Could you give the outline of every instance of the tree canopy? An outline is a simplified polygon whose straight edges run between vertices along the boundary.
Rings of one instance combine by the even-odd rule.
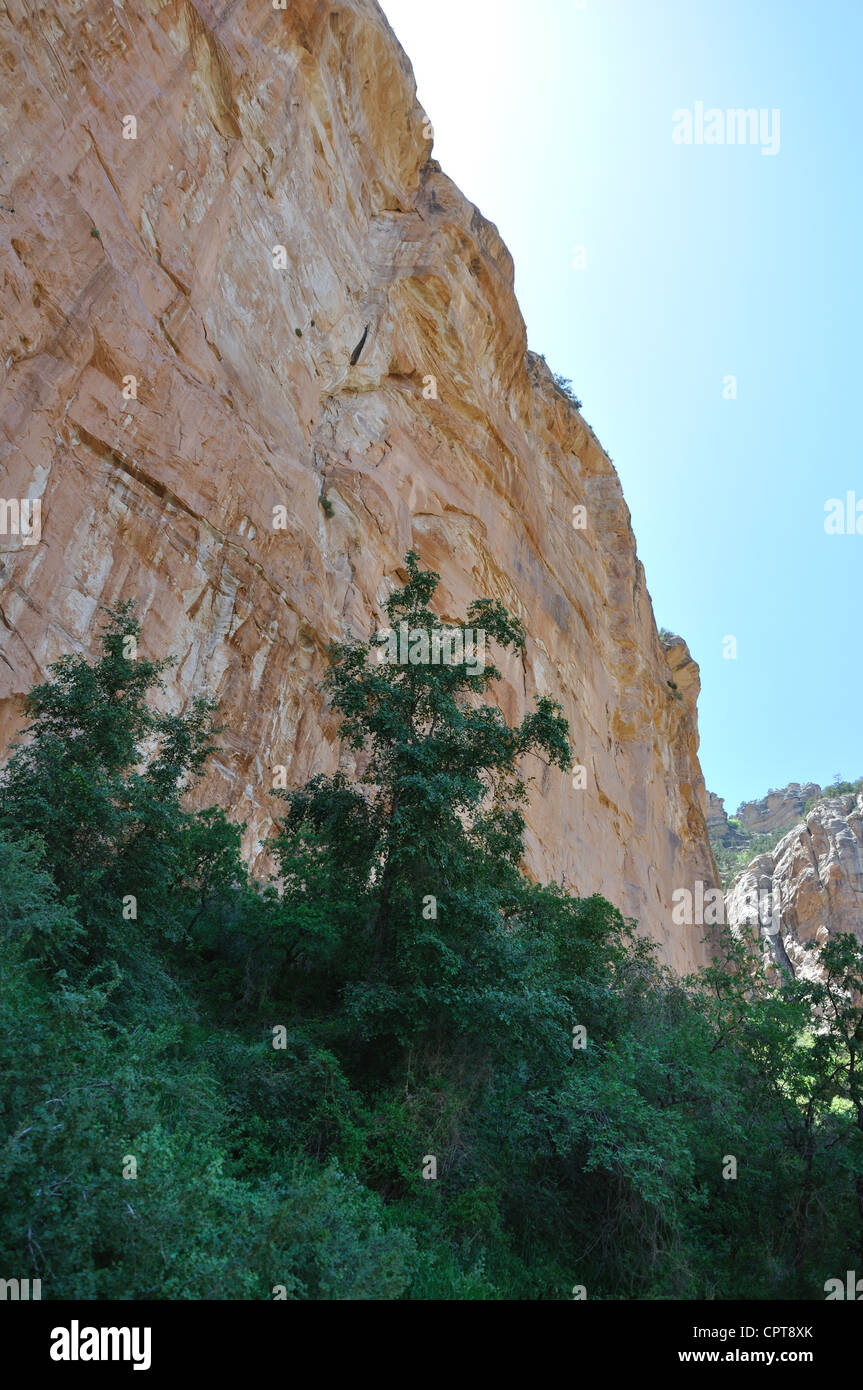
[[[681,982],[611,904],[531,881],[522,866],[528,759],[539,757],[560,777],[571,762],[567,727],[558,704],[545,697],[514,727],[488,698],[500,676],[494,661],[381,661],[386,634],[333,647],[326,690],[361,775],[325,775],[277,796],[270,882],[255,881],[240,854],[243,827],[200,801],[199,779],[220,737],[210,700],[165,713],[164,661],[143,660],[133,607],[108,610],[96,659],[66,655],[27,697],[28,727],[0,779],[0,1252],[4,1269],[43,1280],[43,1298],[571,1299],[574,1287],[590,1298],[823,1298],[826,1281],[863,1262],[863,1092],[861,1086],[863,955],[854,937],[833,937],[810,979],[769,983],[750,944],[727,933],[709,971]],[[391,626],[442,634],[434,605],[439,581],[412,552],[386,610]],[[463,618],[499,654],[523,649],[525,630],[499,603],[479,598]]]

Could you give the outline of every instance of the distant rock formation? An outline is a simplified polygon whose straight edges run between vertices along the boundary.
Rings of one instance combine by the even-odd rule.
[[[768,832],[791,826],[804,815],[806,805],[813,796],[821,796],[822,790],[818,784],[810,783],[801,784],[792,783],[779,790],[770,790],[766,796],[757,800],[741,803],[734,815],[743,829],[754,834]]]
[[[765,958],[796,975],[813,972],[814,958],[804,949],[808,941],[823,943],[832,933],[851,932],[863,941],[863,793],[828,796],[816,803],[800,823],[783,836],[771,852],[759,855],[735,878],[726,895],[726,921],[737,930],[757,931],[764,939]],[[810,795],[813,783],[801,788],[794,784],[784,791]],[[778,811],[778,804],[766,809],[766,817]],[[747,804],[758,808],[770,800]],[[791,798],[783,799],[782,807],[790,806]]]
[[[708,831],[712,843],[715,847],[722,846],[729,847],[744,843],[744,838],[735,828],[731,826],[724,805],[724,799],[709,791],[707,795],[708,799],[706,816]]]

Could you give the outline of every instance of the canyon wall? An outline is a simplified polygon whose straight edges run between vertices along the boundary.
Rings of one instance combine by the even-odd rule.
[[[682,971],[702,961],[701,928],[671,926],[672,891],[716,882],[697,747],[698,671],[681,639],[661,644],[619,481],[598,439],[528,344],[514,293],[512,261],[496,230],[439,169],[408,61],[374,0],[291,0],[284,11],[263,0],[72,0],[59,8],[31,0],[0,3],[0,255],[0,496],[41,500],[41,535],[0,535],[0,749],[21,726],[21,696],[63,651],[93,651],[102,605],[136,598],[146,656],[177,655],[165,699],[176,708],[201,691],[219,698],[226,731],[201,793],[247,821],[246,853],[257,862],[273,815],[272,766],[286,765],[291,784],[353,762],[319,688],[329,640],[375,628],[410,547],[442,575],[440,613],[456,618],[473,596],[497,597],[522,618],[530,637],[524,659],[506,661],[498,700],[510,721],[525,715],[540,692],[561,700],[587,786],[534,762],[525,862],[532,873],[581,894],[600,891],[641,924]]]

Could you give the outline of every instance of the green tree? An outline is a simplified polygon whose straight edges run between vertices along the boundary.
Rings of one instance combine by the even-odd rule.
[[[0,779],[0,827],[15,837],[28,835],[41,843],[44,863],[62,897],[73,903],[83,934],[83,962],[88,963],[113,955],[129,963],[138,952],[133,942],[140,933],[180,941],[216,892],[246,878],[239,855],[241,827],[231,825],[219,810],[185,811],[182,798],[200,776],[215,743],[214,702],[196,697],[184,713],[163,713],[153,709],[149,698],[163,689],[162,677],[171,660],[152,661],[136,657],[140,629],[130,602],[107,612],[97,661],[90,663],[83,655],[67,654],[51,667],[50,679],[32,689],[24,703],[29,722]]]
[[[420,1036],[483,1035],[488,1041],[504,1018],[494,993],[523,996],[519,947],[506,926],[524,888],[519,871],[527,789],[519,767],[525,755],[535,754],[563,770],[570,762],[565,722],[556,703],[544,696],[517,727],[508,726],[499,708],[480,699],[501,674],[493,663],[419,661],[402,665],[374,660],[386,644],[386,634],[376,634],[371,641],[336,645],[327,684],[347,745],[366,754],[362,781],[352,788],[342,776],[320,777],[300,791],[283,793],[289,811],[272,843],[290,898],[286,935],[289,955],[298,970],[316,972],[318,987],[336,986],[345,1008],[344,1020],[365,1039],[389,1040],[400,1045]],[[387,601],[390,623],[427,634],[429,653],[443,636],[444,624],[430,608],[440,577],[420,569],[415,553],[406,557],[407,583]],[[496,602],[477,600],[469,608],[465,625],[506,650],[523,650],[523,627]]]

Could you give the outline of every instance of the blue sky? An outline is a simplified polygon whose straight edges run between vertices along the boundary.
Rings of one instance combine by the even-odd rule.
[[[433,0],[381,0],[415,67],[420,97],[435,127],[435,158],[500,230],[516,261],[516,287],[531,346],[568,378],[620,474],[659,624],[683,634],[702,670],[701,757],[708,787],[726,798],[727,808],[789,782],[863,776],[860,699],[863,652],[860,611],[863,534],[827,535],[824,503],[852,492],[863,504],[863,469],[856,405],[861,399],[861,81],[863,5],[854,0],[727,0],[722,5],[694,0]],[[779,110],[778,154],[762,154],[761,144],[675,144],[672,115],[702,107]],[[737,658],[723,658],[724,638],[736,637]],[[768,116],[764,144],[776,143],[776,127]],[[584,247],[585,269],[574,269],[577,246]]]

